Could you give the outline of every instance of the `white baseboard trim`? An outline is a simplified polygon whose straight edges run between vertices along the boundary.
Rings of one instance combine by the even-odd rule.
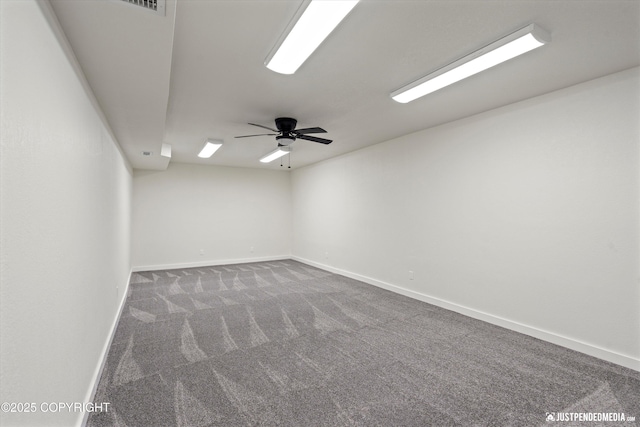
[[[91,386],[84,401],[85,402],[91,402],[94,400],[98,385],[103,372],[109,350],[111,346],[119,320],[120,320],[128,292],[132,274],[134,270],[130,270],[126,283],[123,288],[124,290],[121,297],[116,315],[111,326],[110,331],[102,351],[102,356],[96,368]],[[79,427],[85,427],[88,421],[89,412],[84,412],[84,414],[80,420]]]
[[[258,262],[275,261],[287,259],[292,259],[290,254],[285,255],[273,256],[236,259],[213,260],[192,262],[167,264],[135,266],[133,268],[133,272],[138,272],[162,270],[193,268],[213,266],[221,265],[240,264]]]
[[[551,332],[517,322],[444,300],[361,275],[292,255],[291,259],[325,270],[338,274],[415,299],[447,309],[455,312],[536,338],[598,358],[640,372],[640,360],[632,357],[621,354],[590,344]]]

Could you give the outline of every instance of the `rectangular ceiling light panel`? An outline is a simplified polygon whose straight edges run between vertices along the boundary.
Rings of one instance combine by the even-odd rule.
[[[357,4],[359,0],[306,0],[300,8],[278,42],[265,61],[265,65],[273,71],[283,74],[293,74]]]
[[[550,42],[550,35],[535,24],[531,24],[519,30],[424,77],[392,93],[391,98],[398,102],[406,103],[433,92],[513,58]]]
[[[198,157],[203,158],[209,158],[223,145],[223,141],[211,139],[207,139],[204,146],[198,155]]]
[[[285,155],[290,153],[291,151],[291,147],[287,146],[282,146],[275,150],[262,157],[259,161],[263,163],[268,163]]]

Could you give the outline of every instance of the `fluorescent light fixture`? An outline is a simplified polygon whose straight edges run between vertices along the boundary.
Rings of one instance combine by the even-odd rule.
[[[163,142],[161,149],[161,156],[171,158],[171,155],[172,147],[170,144],[164,143]]]
[[[278,42],[265,61],[265,65],[273,71],[283,74],[293,74],[357,4],[359,0],[306,0],[302,5],[290,23]]]
[[[280,147],[279,147],[275,150],[262,157],[259,161],[263,163],[268,163],[285,155],[290,153],[291,151],[291,147],[289,146],[282,146]]]
[[[211,139],[207,139],[204,146],[198,155],[198,157],[203,158],[209,158],[223,145],[223,141]]]
[[[406,103],[428,94],[506,61],[541,46],[550,41],[550,35],[535,24],[531,24],[478,50],[392,93],[391,98],[398,102]]]

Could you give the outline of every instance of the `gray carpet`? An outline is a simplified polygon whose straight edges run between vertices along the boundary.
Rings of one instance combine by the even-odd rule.
[[[637,425],[633,422],[547,423],[546,417],[568,412],[623,413],[627,416],[640,416],[640,373],[338,275],[292,261],[281,261],[152,272],[134,273],[125,305],[94,400],[111,403],[110,411],[90,415],[88,426],[442,426]]]

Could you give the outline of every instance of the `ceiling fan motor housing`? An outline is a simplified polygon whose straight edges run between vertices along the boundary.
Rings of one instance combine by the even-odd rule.
[[[281,135],[276,136],[276,140],[277,140],[279,144],[284,146],[289,145],[296,140],[296,136],[293,132],[295,129],[297,124],[297,120],[293,118],[283,117],[275,119],[275,123],[278,130],[281,131]]]
[[[294,130],[297,124],[297,120],[293,118],[282,117],[280,118],[276,118],[275,121],[276,126],[279,131],[283,132],[283,135],[288,133]]]

